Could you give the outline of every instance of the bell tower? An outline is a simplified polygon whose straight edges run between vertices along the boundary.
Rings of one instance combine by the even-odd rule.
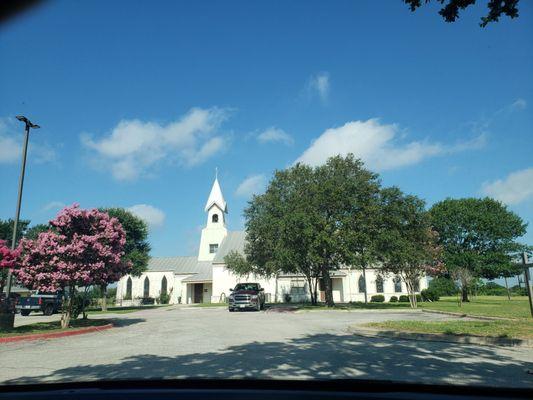
[[[215,256],[222,241],[227,234],[226,223],[227,203],[226,205],[218,179],[217,172],[216,173],[212,188],[205,206],[204,210],[207,214],[207,222],[205,227],[202,231],[199,251],[198,256],[198,261],[211,261]]]

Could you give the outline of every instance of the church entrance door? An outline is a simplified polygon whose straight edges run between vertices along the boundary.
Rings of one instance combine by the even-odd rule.
[[[193,302],[196,303],[202,303],[203,301],[203,284],[201,283],[197,284],[194,284],[194,298]]]

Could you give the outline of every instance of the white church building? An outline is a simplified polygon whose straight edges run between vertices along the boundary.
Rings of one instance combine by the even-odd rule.
[[[267,279],[255,276],[241,277],[235,275],[226,268],[224,257],[233,250],[244,254],[245,238],[245,231],[228,231],[226,224],[227,205],[216,177],[205,207],[207,218],[206,224],[201,233],[198,256],[183,256],[159,258],[155,257],[150,259],[147,270],[139,277],[127,275],[118,281],[116,302],[122,306],[140,304],[145,299],[154,299],[158,303],[162,295],[168,297],[170,304],[211,303],[225,302],[230,293],[230,289],[240,282],[256,282],[263,286],[267,302],[285,302],[290,295],[290,302],[310,301],[310,294],[306,279],[300,275],[282,275]],[[335,302],[364,301],[364,288],[366,284],[369,301],[372,295],[383,294],[387,302],[391,296],[399,296],[407,293],[405,285],[398,277],[388,276],[380,276],[375,269],[367,269],[365,278],[360,270],[347,268],[332,272],[333,297]],[[427,282],[425,278],[420,280],[419,291],[427,287]],[[319,300],[324,300],[324,291],[319,291]]]

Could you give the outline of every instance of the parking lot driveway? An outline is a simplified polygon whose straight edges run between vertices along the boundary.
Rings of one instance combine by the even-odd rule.
[[[434,383],[473,384],[499,386],[533,387],[533,376],[527,373],[527,369],[533,369],[533,354],[531,350],[417,341],[408,341],[379,338],[363,338],[347,333],[348,326],[359,323],[397,319],[441,320],[449,317],[417,312],[373,311],[316,311],[296,313],[252,312],[229,313],[224,308],[197,308],[170,307],[163,309],[146,310],[120,316],[123,326],[104,332],[44,341],[11,343],[0,345],[0,358],[4,366],[0,371],[0,383],[50,382],[54,381],[206,377],[219,378],[237,378],[241,377],[298,379],[319,378],[349,378],[380,379]]]

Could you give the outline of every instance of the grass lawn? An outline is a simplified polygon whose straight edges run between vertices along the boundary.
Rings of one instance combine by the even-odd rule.
[[[488,337],[502,337],[528,339],[533,339],[533,321],[523,320],[515,321],[440,321],[434,322],[412,321],[390,321],[364,324],[365,326],[387,330],[421,333],[435,333],[455,335],[464,335]]]
[[[58,332],[86,327],[109,325],[110,320],[100,319],[88,319],[86,320],[80,319],[70,321],[71,327],[64,330],[60,328],[60,321],[47,322],[43,322],[16,327],[12,330],[8,332],[0,332],[0,337],[5,337],[27,335],[34,334]]]
[[[386,302],[382,303],[375,303],[353,302],[351,303],[343,303],[337,304],[333,307],[328,307],[323,304],[319,304],[314,306],[309,303],[292,303],[284,304],[287,306],[296,306],[300,310],[340,310],[371,309],[409,309],[410,307],[409,303],[390,303]],[[274,307],[277,305],[273,305]]]
[[[147,309],[151,309],[156,308],[165,307],[169,306],[166,304],[164,305],[156,305],[140,306],[118,307],[107,307],[107,311],[103,311],[99,308],[94,309],[90,309],[86,312],[90,315],[99,314],[123,314],[130,313]]]
[[[226,307],[229,305],[226,303],[196,303],[198,304],[194,304],[191,306],[198,307]]]
[[[460,308],[456,297],[443,297],[438,302],[428,303],[419,303],[419,307],[430,310],[435,310],[462,313],[471,315],[500,317],[511,318],[531,318],[527,296],[520,296],[512,297],[509,301],[506,296],[477,296],[467,303],[463,303]]]

